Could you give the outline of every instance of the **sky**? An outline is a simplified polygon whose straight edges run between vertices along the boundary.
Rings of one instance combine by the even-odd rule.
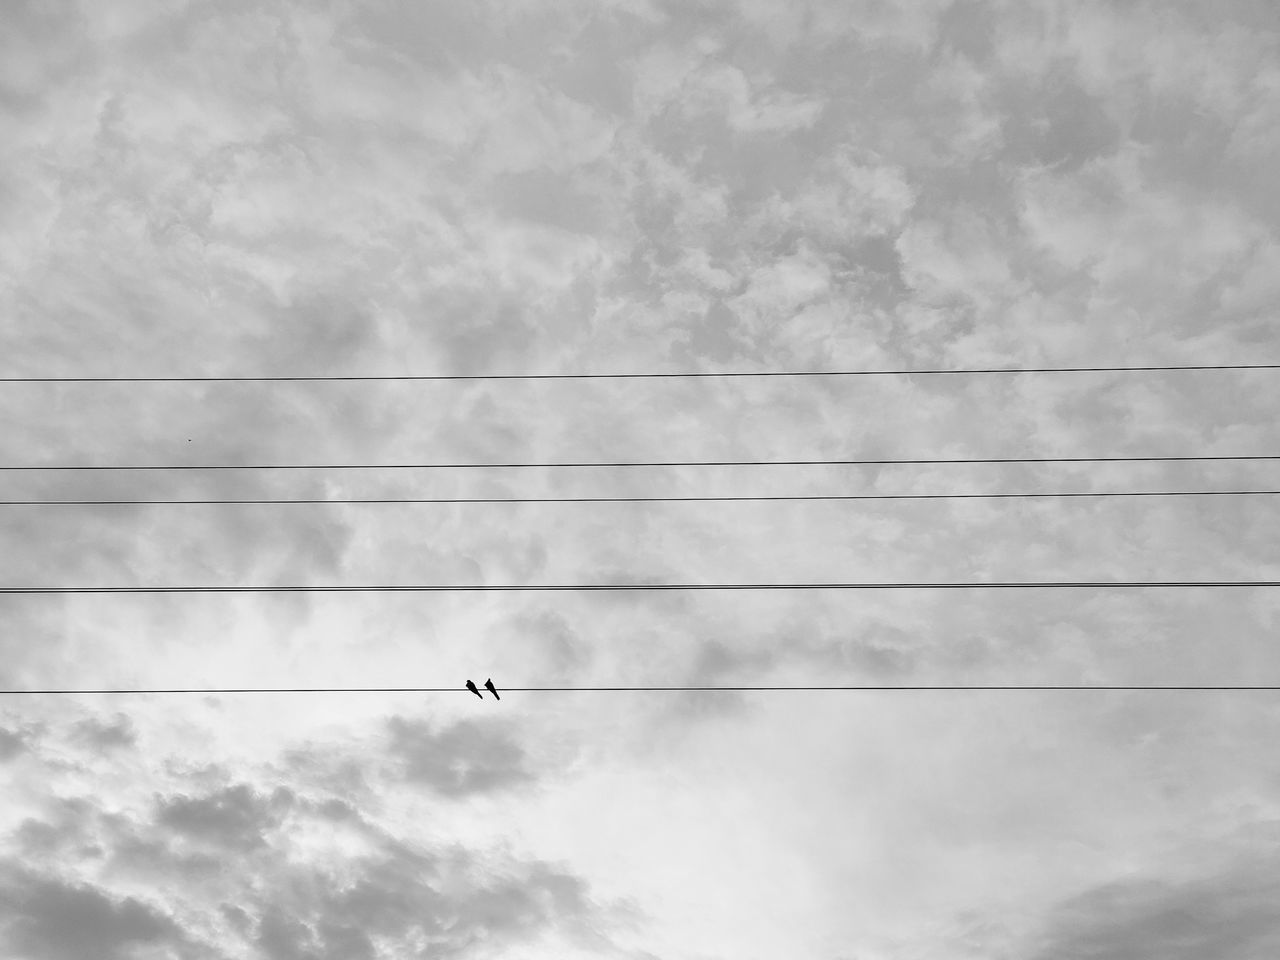
[[[1280,265],[1280,8],[1268,0],[1130,2],[791,0],[9,1],[0,27],[0,377],[406,376],[1276,363]],[[482,703],[460,688],[467,678],[514,687],[1280,683],[1280,591],[1193,590],[0,596],[0,688],[447,686],[456,694],[0,696],[0,952],[17,960],[380,960],[384,958],[758,960],[1248,960],[1280,954],[1280,698],[1271,692],[515,692]],[[0,383],[0,466],[1259,455],[1280,453],[1280,402],[1274,370],[867,378],[265,383]],[[0,585],[29,586],[1280,579],[1273,497],[463,505],[0,506]],[[1273,465],[1227,462],[944,466],[0,473],[3,500],[788,495],[1276,488]]]

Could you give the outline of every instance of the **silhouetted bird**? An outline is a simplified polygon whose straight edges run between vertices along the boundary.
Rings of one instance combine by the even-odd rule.
[[[499,700],[501,699],[491,679],[487,679],[485,683],[486,689],[493,693],[494,697]]]
[[[483,699],[483,696],[472,680],[466,680],[466,688],[480,698]]]

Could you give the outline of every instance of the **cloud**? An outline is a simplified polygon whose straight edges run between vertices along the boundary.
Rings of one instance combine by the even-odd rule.
[[[0,728],[0,762],[4,762],[12,759],[22,752],[25,747],[25,738],[20,732]]]
[[[1195,960],[1209,956],[1225,960],[1248,960],[1274,954],[1280,945],[1280,857],[1274,849],[1222,870],[1196,877],[1167,880],[1153,876],[1122,880],[1090,890],[1057,906],[1050,916],[1041,944],[1027,955],[1030,960],[1119,960],[1136,956],[1157,956],[1171,960]]]
[[[0,372],[7,376],[603,373],[1262,361],[1274,352],[1278,210],[1276,18],[1269,4],[805,0],[420,3],[221,4],[13,4],[0,43]],[[828,694],[517,694],[479,703],[465,693],[173,696],[109,700],[14,697],[0,729],[0,852],[10,876],[136,933],[168,918],[181,932],[121,943],[120,954],[245,955],[350,959],[386,952],[570,960],[623,948],[638,956],[989,957],[1033,926],[1019,957],[1107,951],[1146,935],[1167,903],[1262,929],[1240,866],[1159,869],[1168,838],[1275,815],[1276,704],[1253,696],[832,693]],[[477,669],[512,687],[1238,681],[1278,675],[1276,591],[812,591],[759,593],[6,596],[0,651],[3,687],[459,686]],[[1206,372],[1136,375],[445,382],[0,384],[0,464],[386,463],[1266,453],[1280,444],[1273,374]],[[15,585],[677,582],[1265,577],[1280,561],[1268,497],[1087,500],[60,506],[2,508],[0,582]],[[801,496],[1265,487],[1258,464],[1216,463],[547,470],[5,471],[3,499]],[[56,935],[0,899],[9,929]],[[1182,925],[1209,953],[1245,949]],[[607,905],[632,900],[631,927]]]
[[[405,775],[409,781],[422,784],[447,797],[458,798],[501,791],[528,784],[534,780],[523,747],[505,726],[494,722],[460,721],[441,729],[435,729],[430,722],[394,717],[389,722],[391,737],[390,752],[403,763]]]
[[[43,877],[23,870],[8,870],[0,880],[7,906],[0,914],[0,922],[10,948],[33,960],[114,960],[137,956],[136,947],[155,944],[181,950],[183,939],[176,924],[161,911],[133,897],[115,899],[97,888]]]
[[[281,897],[248,917],[252,942],[271,960],[313,957],[322,960],[369,960],[380,955],[379,944],[398,943],[442,957],[468,956],[478,949],[492,950],[525,942],[549,929],[562,928],[572,940],[606,945],[590,934],[590,920],[597,912],[580,880],[543,863],[519,865],[512,872],[481,877],[471,875],[475,867],[462,859],[447,863],[389,848],[341,887],[321,882],[309,903]]]
[[[744,135],[765,134],[784,134],[811,126],[821,113],[823,104],[785,91],[753,89],[753,84],[741,70],[724,64],[704,63],[683,78],[682,87],[673,99],[676,109],[691,117],[715,116],[722,119],[733,132]]]
[[[1012,163],[1039,164],[1067,170],[1077,169],[1089,161],[1112,153],[1119,147],[1121,136],[1119,127],[1107,112],[1107,102],[1101,97],[1091,96],[1076,83],[1069,72],[1051,71],[1039,78],[1039,88],[1010,85],[1008,93],[1013,103],[1005,105],[1002,132],[1005,148]]]
[[[232,849],[250,850],[266,843],[266,834],[278,825],[283,814],[292,805],[293,797],[289,790],[279,789],[270,796],[263,796],[244,783],[200,797],[178,796],[158,801],[156,818],[159,823],[187,836]]]
[[[141,791],[115,811],[88,797],[43,802],[41,818],[28,818],[0,844],[0,949],[37,960],[143,957],[165,948],[193,958],[239,956],[247,949],[272,958],[305,957],[327,960],[372,960],[387,949],[430,951],[439,956],[470,956],[475,951],[547,942],[610,950],[607,931],[619,918],[616,908],[596,902],[583,878],[561,865],[496,849],[469,848],[456,842],[415,840],[415,820],[399,825],[375,794],[347,800],[291,780],[270,785],[243,781],[208,790],[218,772],[172,764],[161,778],[169,787],[154,804],[139,804]]]
[[[128,716],[118,713],[109,722],[93,718],[88,718],[77,723],[74,728],[75,736],[82,742],[90,746],[105,750],[134,746],[136,742],[136,732]]]

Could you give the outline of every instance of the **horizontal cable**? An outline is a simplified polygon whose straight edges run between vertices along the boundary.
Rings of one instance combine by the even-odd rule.
[[[994,499],[1108,498],[1280,496],[1280,490],[1220,490],[1216,491],[1118,491],[1096,492],[996,493],[822,495],[702,496],[473,498],[324,498],[302,499],[182,499],[160,500],[141,499],[101,500],[0,500],[0,506],[138,506],[161,505],[309,505],[332,504],[458,504],[609,503],[871,501]]]
[[[1217,580],[1213,581],[1078,581],[982,582],[812,582],[786,583],[677,583],[535,584],[389,584],[367,585],[200,585],[178,586],[0,586],[0,594],[19,595],[77,594],[369,593],[566,592],[667,591],[940,590],[1001,589],[1159,589],[1182,588],[1266,588],[1280,586],[1280,580]]]
[[[788,378],[1013,374],[1034,373],[1123,373],[1201,371],[1280,370],[1280,364],[1201,364],[1192,365],[1091,366],[1075,367],[981,367],[977,368],[804,371],[552,374],[316,376],[223,376],[137,377],[14,377],[0,378],[0,383],[233,383],[272,382],[400,382],[596,380],[732,378]]]
[[[600,692],[620,693],[645,692],[879,692],[1044,691],[1190,692],[1195,691],[1280,691],[1280,685],[1204,685],[1021,684],[1017,685],[820,685],[770,686],[655,686],[563,687],[500,687],[501,693]],[[238,688],[31,689],[0,689],[0,695],[55,695],[242,694],[265,693],[273,694],[376,693],[465,693],[469,697],[474,694],[464,687],[429,688],[425,687],[292,687],[282,688],[246,687]]]
[[[585,461],[477,463],[441,462],[430,463],[332,464],[95,465],[0,465],[0,471],[176,471],[331,470],[484,469],[643,467],[799,466],[877,466],[902,465],[993,464],[1139,462],[1280,461],[1280,454],[1259,455],[1135,456],[1007,458],[854,459],[815,459],[756,461],[728,460],[706,461]]]

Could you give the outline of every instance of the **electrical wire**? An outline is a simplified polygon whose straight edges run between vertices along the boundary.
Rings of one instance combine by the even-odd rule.
[[[1270,692],[1280,691],[1280,685],[1216,685],[1210,684],[1174,685],[1042,684],[990,685],[925,684],[921,685],[800,685],[778,686],[625,686],[559,687],[502,687],[501,694],[518,693],[602,692],[608,693],[687,692],[994,692],[998,691],[1017,692],[1055,691],[1060,692],[1149,692],[1237,691]],[[38,689],[0,689],[0,695],[136,695],[169,694],[208,695],[265,693],[276,694],[376,693],[381,694],[412,693],[472,693],[463,687],[240,687],[236,688],[113,688],[91,689],[54,688]]]
[[[812,502],[835,501],[898,501],[988,499],[1128,498],[1279,496],[1280,490],[1219,490],[1215,491],[1116,491],[1094,492],[992,493],[813,495],[606,497],[424,498],[317,498],[295,499],[214,499],[18,500],[0,500],[0,506],[143,506],[166,505],[312,505],[335,504],[424,504],[639,503],[708,502]]]
[[[0,465],[0,471],[10,472],[25,471],[100,471],[181,471],[336,470],[481,469],[679,467],[777,466],[879,466],[902,465],[1081,463],[1130,462],[1280,461],[1280,454],[1241,455],[1057,457],[1023,458],[929,458],[907,459],[806,459],[763,461],[726,460],[706,461],[584,461],[472,463],[461,462],[358,464],[225,464],[191,465],[187,464],[145,465]]]
[[[463,584],[291,585],[93,586],[2,586],[0,592],[4,595],[125,594],[388,593],[555,592],[594,592],[781,591],[970,590],[999,589],[1177,589],[1200,588],[1268,588],[1280,586],[1280,580],[1216,580],[1212,581],[1095,581],[887,582],[693,583]]]
[[[286,382],[404,382],[590,380],[681,379],[716,378],[793,378],[1021,374],[1131,373],[1162,372],[1264,370],[1280,370],[1280,364],[1200,364],[1191,365],[1090,366],[1072,367],[979,367],[975,368],[808,371],[623,373],[425,375],[323,376],[221,376],[132,377],[0,377],[0,383],[263,383]]]

